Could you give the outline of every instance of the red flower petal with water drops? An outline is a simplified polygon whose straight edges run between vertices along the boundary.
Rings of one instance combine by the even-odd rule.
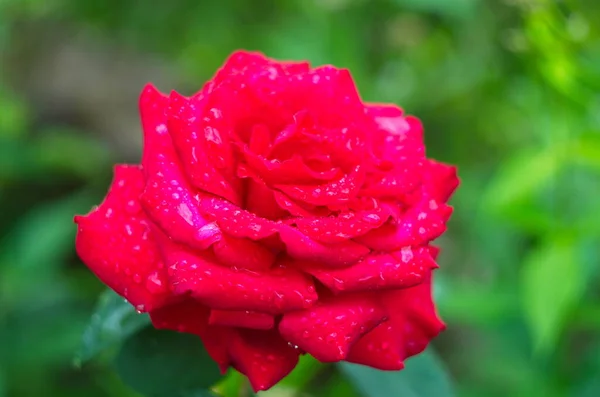
[[[271,314],[249,311],[218,310],[214,309],[210,311],[210,316],[208,321],[210,325],[215,325],[264,330],[273,328],[275,323],[274,315],[269,315]]]
[[[200,214],[197,208],[197,202],[193,197],[191,188],[187,182],[180,169],[177,156],[171,142],[166,125],[167,120],[165,113],[168,102],[168,98],[161,94],[152,86],[148,85],[144,90],[140,99],[140,108],[144,133],[144,149],[142,161],[143,170],[146,177],[145,188],[141,197],[142,206],[149,215],[168,235],[177,240],[197,248],[204,249],[220,239],[220,230]]]
[[[423,351],[432,339],[436,337],[445,327],[438,317],[433,304],[431,294],[431,278],[429,274],[424,282],[411,288],[384,293],[381,298],[389,315],[389,319],[361,338],[352,348],[347,360],[353,362],[374,367],[383,370],[398,370],[404,367],[403,360]]]
[[[357,241],[374,250],[381,251],[390,251],[397,250],[406,246],[417,246],[426,244],[444,233],[446,229],[446,223],[452,212],[452,207],[442,203],[438,204],[434,199],[425,198],[416,205],[405,212],[394,224],[390,223],[356,238]]]
[[[214,220],[222,230],[228,234],[240,238],[249,238],[253,240],[263,239],[277,233],[287,248],[287,253],[293,258],[319,261],[324,262],[331,266],[346,266],[355,262],[369,253],[369,249],[362,245],[349,240],[336,244],[322,244],[308,237],[295,228],[259,217],[224,200],[215,197],[199,196],[201,211]]]
[[[298,270],[277,264],[268,270],[259,272],[242,269],[233,269],[216,263],[216,259],[209,253],[201,254],[193,253],[180,246],[168,242],[162,237],[159,241],[162,247],[165,263],[168,267],[169,281],[174,293],[178,295],[190,293],[196,299],[213,309],[232,310],[248,310],[274,314],[310,307],[318,299],[312,280]]]
[[[282,338],[275,330],[269,331],[259,331],[240,329],[237,337],[232,339],[230,349],[233,365],[236,369],[247,376],[255,392],[268,389],[292,371],[298,361],[299,351]]]
[[[305,270],[310,273],[322,283],[335,293],[406,288],[420,283],[432,268],[438,267],[425,246],[415,249],[405,247],[400,250],[389,253],[371,254],[352,266],[340,269],[327,269],[321,266],[305,265]]]
[[[446,202],[459,185],[459,181],[456,167],[430,160],[428,163],[428,171],[425,175],[427,189],[431,191],[432,198],[439,202]]]
[[[284,339],[288,341],[309,353],[322,362],[333,362],[345,359],[351,347],[357,339],[381,323],[386,317],[386,312],[375,294],[354,294],[321,301],[317,305],[305,310],[289,312],[284,315],[279,325],[279,330]]]
[[[195,98],[186,98],[174,92],[169,96],[169,107],[167,112],[169,132],[182,164],[190,181],[198,188],[225,198],[237,204],[241,204],[241,183],[234,177],[236,163],[231,146],[228,141],[231,128],[224,119],[217,108],[207,108],[204,100]]]
[[[140,311],[151,310],[162,306],[172,299],[166,288],[166,271],[154,243],[146,216],[142,210],[138,200],[143,188],[143,177],[139,166],[115,166],[114,178],[108,194],[101,205],[85,216],[76,216],[75,221],[78,225],[76,248],[78,255],[97,277],[120,295],[124,297]]]
[[[267,248],[251,240],[232,237],[223,235],[220,241],[214,244],[213,249],[216,257],[222,264],[230,266],[234,268],[261,271],[267,271],[274,263],[276,258],[274,253]]]
[[[348,212],[342,213],[336,216],[324,217],[309,217],[292,219],[292,221],[301,232],[310,238],[320,242],[332,244],[336,243],[340,243],[367,233],[373,229],[377,229],[387,222],[388,218],[392,215],[390,210],[386,207],[379,207],[371,210],[367,210],[355,212]]]
[[[356,166],[348,175],[345,175],[338,179],[333,181],[317,185],[303,185],[297,184],[292,186],[288,185],[275,185],[274,187],[286,194],[293,199],[310,204],[322,206],[341,205],[345,204],[358,194],[358,191],[364,182],[365,172],[360,166]]]

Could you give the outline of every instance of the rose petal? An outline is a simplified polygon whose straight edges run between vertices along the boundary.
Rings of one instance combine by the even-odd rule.
[[[352,266],[340,269],[332,269],[305,263],[303,270],[311,274],[332,291],[336,293],[343,292],[354,292],[374,290],[405,288],[413,286],[420,283],[432,268],[438,267],[425,246],[415,249],[406,247],[398,251],[387,254],[372,254]]]
[[[356,166],[349,174],[345,175],[340,178],[333,181],[317,185],[284,185],[278,184],[273,186],[294,199],[315,205],[321,205],[325,206],[334,205],[343,205],[358,194],[358,192],[364,182],[365,177],[365,173],[361,166]]]
[[[182,164],[191,183],[198,188],[225,198],[236,204],[241,204],[241,187],[234,173],[236,165],[231,146],[229,136],[232,132],[232,127],[226,124],[220,110],[215,108],[207,108],[204,100],[196,101],[184,97],[173,91],[169,98],[168,119],[168,129]]]
[[[305,105],[307,110],[314,116],[317,124],[330,128],[334,128],[339,126],[346,127],[349,115],[354,116],[363,112],[363,105],[352,77],[349,71],[345,69],[339,69],[328,65],[313,69],[306,74],[296,75],[292,83],[296,82],[296,87],[291,88],[297,90],[297,95],[304,98],[311,98]]]
[[[230,269],[216,264],[215,259],[206,254],[202,255],[189,252],[185,248],[171,243],[162,237],[159,241],[168,269],[170,284],[176,295],[191,293],[192,296],[213,309],[230,310],[248,310],[274,314],[278,314],[291,310],[296,310],[308,307],[318,299],[312,280],[307,276],[292,268],[288,268],[276,265],[268,271],[260,272]]]
[[[275,255],[269,250],[258,243],[247,239],[242,239],[229,236],[223,235],[220,241],[214,244],[213,248],[216,258],[225,265],[236,268],[243,269],[261,271],[269,269],[275,261]]]
[[[385,293],[381,298],[390,317],[388,321],[380,325],[365,335],[353,345],[346,360],[352,362],[370,366],[382,370],[398,370],[404,368],[403,361],[407,358],[423,351],[431,340],[437,336],[445,327],[436,314],[431,295],[431,279],[428,274],[426,281],[414,287]]]
[[[403,110],[395,105],[389,104],[367,104],[365,111],[368,116],[372,117],[375,122],[383,134],[379,135],[376,143],[382,151],[378,154],[383,158],[389,160],[393,160],[401,156],[423,157],[425,154],[425,147],[423,137],[423,127],[421,122],[417,118],[410,116],[405,116]]]
[[[322,362],[335,362],[345,359],[351,347],[358,338],[375,327],[385,319],[386,313],[382,306],[374,295],[364,294],[357,294],[346,296],[341,296],[324,302],[320,300],[318,304],[309,309],[285,313],[279,325],[280,332],[284,339],[296,345]]]
[[[439,202],[446,202],[451,196],[458,186],[460,182],[457,175],[457,171],[456,167],[430,160],[428,162],[428,172],[425,177],[425,187],[431,195],[433,199],[437,200]]]
[[[249,170],[245,165],[240,165],[238,168],[238,177],[242,178],[246,178],[247,184],[247,192],[245,206],[246,210],[258,216],[272,220],[280,219],[289,214],[279,205],[274,196],[274,191],[268,187],[266,185],[262,179],[255,175],[253,171]]]
[[[274,327],[274,317],[268,314],[250,311],[241,311],[211,310],[210,316],[208,321],[210,325],[215,325],[246,328],[267,330]]]
[[[362,245],[350,240],[335,244],[323,244],[311,239],[303,234],[295,228],[284,225],[280,225],[279,232],[280,237],[287,248],[287,252],[292,258],[318,262],[328,267],[345,267],[357,262],[371,251]]]
[[[424,198],[419,204],[411,208],[399,218],[395,224],[390,223],[356,238],[356,241],[374,250],[381,251],[394,251],[406,246],[417,246],[426,244],[443,234],[446,229],[446,223],[452,212],[452,208],[445,204],[436,202],[436,200]]]
[[[114,171],[114,178],[107,196],[101,205],[84,216],[75,216],[75,222],[79,225],[76,241],[76,251],[82,260],[102,282],[126,299],[140,311],[150,310],[163,306],[171,299],[166,288],[166,272],[162,264],[149,228],[148,219],[142,210],[138,200],[143,188],[144,181],[140,166],[117,165]]]
[[[424,165],[424,158],[405,157],[396,159],[392,169],[388,171],[380,173],[377,175],[371,175],[367,182],[367,186],[361,189],[361,195],[370,197],[379,198],[393,197],[403,199],[405,195],[414,191],[421,184]]]
[[[240,238],[249,238],[253,240],[263,239],[276,233],[278,228],[278,224],[270,220],[261,217],[248,211],[244,210],[221,198],[201,193],[196,195],[201,212],[206,216],[214,219],[220,228],[229,235]]]
[[[383,225],[389,218],[392,215],[388,207],[379,207],[369,210],[354,212],[347,212],[334,216],[326,217],[296,218],[290,221],[294,223],[300,231],[310,238],[323,243],[340,243],[364,234]]]
[[[161,94],[153,86],[147,85],[140,98],[140,109],[144,133],[144,147],[142,163],[144,173],[146,177],[146,185],[141,197],[141,202],[148,215],[170,236],[176,240],[201,249],[205,249],[220,238],[220,230],[199,213],[196,202],[191,193],[191,189],[179,168],[177,156],[172,145],[171,139],[167,131],[165,110],[168,104],[168,98]]]
[[[291,372],[295,367],[298,361],[299,351],[288,344],[275,330],[271,331],[258,331],[246,329],[239,329],[239,337],[232,339],[230,349],[233,365],[237,370],[247,376],[254,391],[256,392],[269,389]]]
[[[235,237],[257,240],[264,239],[278,233],[282,242],[286,245],[288,254],[294,258],[319,261],[334,267],[351,265],[369,253],[369,249],[358,243],[351,241],[346,241],[336,244],[325,245],[311,239],[303,234],[297,229],[281,223],[277,223],[254,215],[220,198],[199,194],[198,198],[202,212],[214,219],[223,231]]]
[[[324,207],[318,207],[314,206],[304,203],[300,203],[292,199],[283,193],[278,191],[273,191],[273,196],[278,207],[286,211],[290,214],[295,217],[304,217],[327,216],[331,211]]]
[[[263,180],[268,184],[274,185],[291,183],[296,184],[304,184],[322,181],[327,181],[339,175],[340,171],[337,167],[326,171],[318,172],[310,168],[299,155],[295,155],[283,161],[277,160],[270,160],[253,152],[247,147],[242,148],[247,165]]]
[[[200,337],[208,353],[219,366],[222,373],[225,373],[230,363],[228,348],[230,341],[235,335],[235,330],[231,328],[227,327],[209,325],[209,321],[210,309],[196,301],[191,299],[159,309],[150,312],[150,318],[155,328],[160,329],[166,329],[184,333],[194,334]]]

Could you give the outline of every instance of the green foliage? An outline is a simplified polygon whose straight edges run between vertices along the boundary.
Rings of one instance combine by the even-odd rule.
[[[83,334],[82,341],[80,349],[75,358],[75,362],[79,365],[93,358],[98,354],[114,345],[119,343],[150,323],[148,315],[137,313],[135,309],[121,297],[111,290],[106,290],[100,297],[99,301],[92,317]]]
[[[430,396],[451,397],[455,395],[446,371],[446,370],[431,349],[407,361],[405,370],[398,372],[382,371],[360,365],[348,363],[340,363],[341,370],[365,397],[386,397],[394,395],[399,395],[407,397],[426,397]]]
[[[216,383],[221,377],[218,366],[210,357],[197,336],[162,330],[157,330],[152,327],[147,327],[125,341],[116,359],[116,369],[123,381],[135,390],[148,397],[183,397],[202,396],[204,390]]]
[[[435,280],[435,298],[448,330],[435,342],[446,372],[431,373],[430,353],[408,360],[402,373],[383,373],[352,365],[319,365],[306,356],[291,374],[265,396],[356,397],[410,395],[443,396],[447,379],[452,378],[456,397],[539,395],[585,397],[599,395],[600,351],[600,221],[600,121],[597,93],[600,89],[600,4],[595,0],[570,1],[400,0],[221,1],[172,0],[167,2],[50,0],[0,1],[0,226],[0,396],[139,397],[114,374],[110,353],[125,343],[118,360],[125,383],[147,393],[140,379],[159,368],[164,372],[149,377],[159,388],[162,376],[182,376],[179,385],[204,386],[185,395],[204,397],[209,382],[224,397],[251,396],[247,383],[234,370],[218,382],[202,377],[203,369],[196,366],[197,377],[174,371],[183,356],[164,358],[164,368],[148,347],[139,347],[143,338],[179,346],[188,338],[199,356],[205,355],[195,338],[143,330],[149,318],[137,314],[117,296],[108,292],[95,304],[103,287],[75,256],[73,214],[84,213],[103,199],[113,163],[139,160],[139,125],[135,100],[127,96],[128,89],[140,91],[136,76],[167,83],[159,88],[193,93],[236,47],[260,50],[274,57],[308,60],[350,68],[365,100],[395,102],[424,121],[429,156],[458,165],[462,184],[453,201],[455,212],[447,234],[440,241],[443,250]],[[79,347],[80,369],[71,365]]]
[[[585,276],[578,260],[574,245],[570,241],[554,237],[547,246],[541,247],[529,253],[528,257],[524,261],[521,279],[523,291],[523,302],[525,311],[536,342],[536,348],[545,351],[554,346],[559,333],[562,328],[567,316],[578,303],[584,291],[585,283]]]

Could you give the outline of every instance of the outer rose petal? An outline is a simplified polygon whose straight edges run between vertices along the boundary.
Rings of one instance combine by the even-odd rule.
[[[423,351],[431,340],[439,334],[445,327],[436,314],[431,295],[431,278],[427,277],[426,281],[412,288],[388,292],[381,296],[382,301],[385,305],[390,316],[388,321],[381,324],[361,338],[352,348],[346,360],[384,370],[398,370],[403,368],[403,361],[407,358]]]
[[[415,249],[407,247],[389,254],[372,254],[359,262],[349,267],[341,269],[326,269],[312,265],[304,266],[303,269],[314,276],[327,287],[335,293],[404,288],[413,286],[420,283],[430,270],[437,267],[436,263],[430,254],[428,248],[422,247]]]
[[[225,198],[237,204],[241,204],[241,186],[235,175],[236,162],[232,150],[229,136],[233,133],[231,126],[227,125],[218,109],[205,109],[205,100],[193,98],[188,99],[172,91],[169,99],[168,122],[168,129],[183,166],[192,184],[198,188]]]
[[[275,330],[271,331],[257,331],[244,329],[240,329],[238,337],[230,341],[231,345],[230,349],[233,365],[236,369],[247,376],[255,392],[269,389],[293,370],[298,361],[299,351],[288,344]]]
[[[144,149],[142,161],[143,170],[146,177],[146,186],[141,197],[142,205],[151,218],[170,236],[176,240],[200,249],[204,249],[220,239],[220,230],[212,223],[207,220],[198,212],[196,200],[192,196],[191,189],[180,169],[178,163],[178,159],[167,131],[165,110],[168,104],[168,98],[157,91],[152,85],[147,85],[140,98],[140,109],[144,133]]]
[[[78,225],[78,232],[76,240],[76,249],[79,256],[101,281],[126,299],[140,311],[153,310],[166,304],[170,299],[166,285],[167,276],[151,235],[147,218],[138,201],[144,185],[143,175],[139,167],[120,165],[115,167],[115,175],[108,194],[101,206],[84,216],[76,216],[75,221]]]
[[[184,333],[194,334],[200,337],[208,353],[219,366],[222,373],[225,373],[230,363],[228,348],[230,341],[235,335],[235,331],[233,328],[217,326],[209,326],[209,322],[210,309],[196,301],[188,298],[186,301],[161,308],[150,312],[150,318],[155,328],[160,329],[166,329]]]
[[[266,329],[270,329],[274,327],[274,317],[270,314],[248,311],[235,311],[215,310],[211,310],[210,316],[208,321],[210,325],[217,325],[265,330]]]
[[[375,295],[361,294],[339,296],[325,302],[321,301],[310,309],[299,311],[289,312],[284,315],[279,325],[279,330],[283,338],[296,345],[322,362],[335,362],[345,359],[353,343],[361,336],[375,327],[385,319],[386,313]]]
[[[164,237],[159,241],[168,269],[169,278],[173,291],[177,295],[191,293],[194,298],[214,309],[229,310],[247,310],[275,314],[310,307],[318,298],[312,280],[305,275],[294,269],[277,265],[268,271],[260,272],[230,269],[215,263],[213,258],[207,255],[202,256],[189,252],[184,248],[168,242]]]
[[[424,165],[424,159],[411,157],[396,160],[393,169],[389,170],[375,178],[373,177],[368,186],[361,190],[361,194],[370,197],[380,198],[387,197],[403,198],[407,194],[415,190],[421,182]]]
[[[460,182],[457,175],[457,171],[456,167],[430,160],[428,162],[428,172],[426,175],[425,180],[426,188],[431,191],[432,197],[439,202],[446,202],[458,186]]]
[[[446,230],[446,223],[452,212],[452,208],[446,204],[438,203],[435,199],[431,199],[424,197],[418,204],[410,208],[406,213],[402,214],[395,224],[390,223],[373,230],[362,236],[357,237],[356,241],[369,247],[374,250],[387,252],[394,251],[406,246],[417,246],[426,244],[438,237]]]
[[[417,118],[410,116],[405,116],[403,110],[395,105],[381,104],[368,104],[365,108],[366,114],[372,118],[383,133],[378,141],[382,149],[381,155],[384,159],[393,160],[400,156],[419,157],[423,157],[425,153],[425,148],[423,140],[423,128],[421,123]]]

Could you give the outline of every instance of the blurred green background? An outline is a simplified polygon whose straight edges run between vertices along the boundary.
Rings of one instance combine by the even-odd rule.
[[[599,397],[600,391],[600,2],[596,0],[258,0],[252,1],[0,0],[0,397],[77,396],[135,397],[117,378],[106,359],[76,369],[71,360],[102,287],[75,257],[73,213],[84,213],[101,200],[110,181],[113,162],[138,162],[141,138],[136,102],[144,82],[153,81],[163,92],[175,88],[188,95],[197,90],[235,48],[261,50],[273,58],[308,59],[316,64],[328,63],[351,69],[365,101],[394,102],[424,120],[429,156],[458,165],[463,183],[452,202],[456,209],[447,234],[439,241],[443,248],[436,283],[437,303],[449,329],[434,342],[456,385],[458,397],[539,396]],[[308,395],[350,396],[341,379],[320,380],[322,387]],[[273,395],[292,395],[289,388],[274,390]]]

